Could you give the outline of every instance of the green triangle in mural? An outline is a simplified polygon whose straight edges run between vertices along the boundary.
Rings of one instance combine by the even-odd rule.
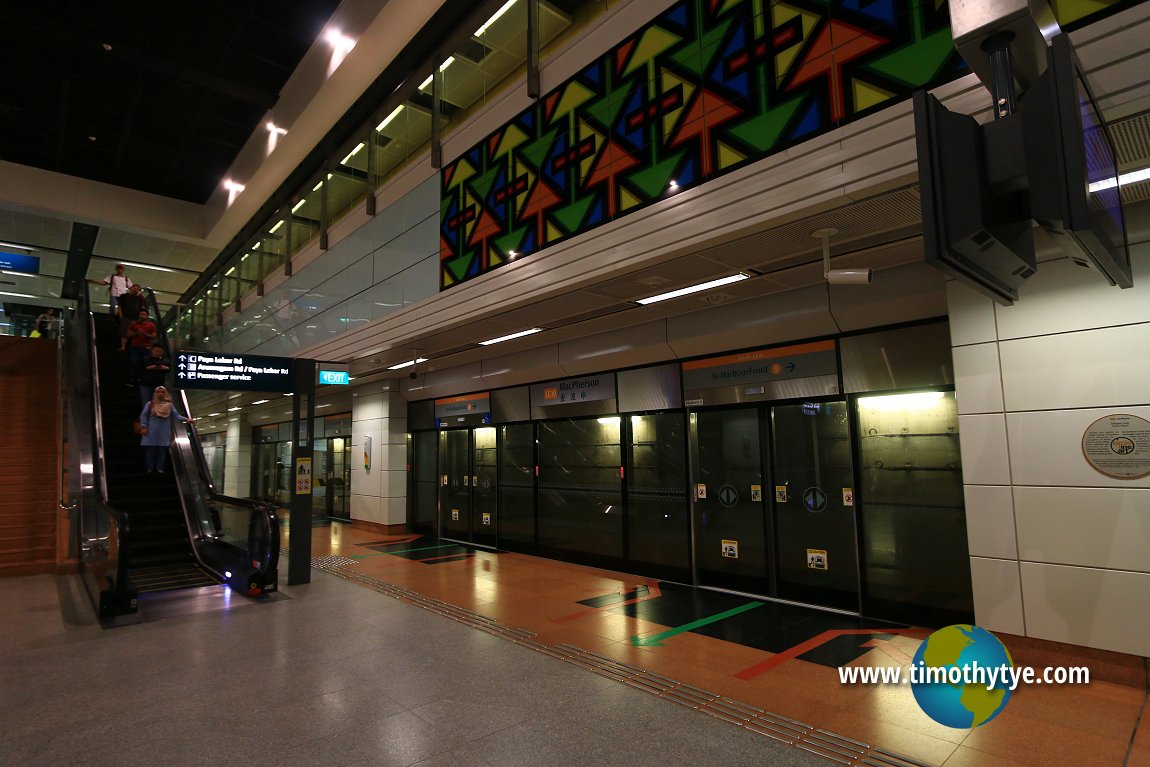
[[[455,281],[459,281],[463,279],[472,260],[472,254],[468,253],[449,260],[445,263],[445,267]]]
[[[729,133],[760,152],[769,151],[781,137],[785,128],[801,104],[803,97],[800,96],[736,126],[730,129]]]
[[[549,216],[564,227],[566,233],[574,233],[579,231],[586,212],[596,200],[596,195],[588,195],[588,196],[571,204],[555,210]]]
[[[713,59],[731,23],[731,18],[727,21],[705,33],[701,40],[695,40],[688,44],[672,55],[671,59],[693,73],[700,76],[710,70]]]
[[[588,116],[607,128],[615,125],[617,119],[625,104],[628,94],[626,90],[614,90],[604,97],[585,106],[583,111]]]
[[[940,30],[917,41],[872,62],[865,68],[886,76],[913,88],[923,87],[932,81],[955,49],[950,29]]]
[[[494,246],[497,251],[505,254],[510,252],[519,250],[524,236],[527,230],[526,228],[519,228],[494,239]]]
[[[627,182],[643,193],[647,200],[657,198],[665,191],[684,153],[680,152],[648,168],[626,176]]]
[[[550,131],[531,143],[521,148],[517,153],[520,158],[531,164],[532,167],[537,170],[541,169],[548,153],[558,133],[557,129]]]
[[[486,200],[497,176],[500,172],[505,169],[500,166],[496,166],[485,173],[475,178],[469,185],[476,194],[479,199]]]

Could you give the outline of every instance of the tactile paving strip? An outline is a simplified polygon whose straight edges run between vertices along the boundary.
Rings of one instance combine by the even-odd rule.
[[[782,716],[568,644],[549,646],[534,641],[535,632],[503,626],[492,619],[437,599],[433,599],[348,568],[355,560],[332,556],[313,558],[313,566],[496,636],[502,637],[550,656],[729,723],[755,733],[823,757],[831,762],[852,767],[933,767],[926,763]]]

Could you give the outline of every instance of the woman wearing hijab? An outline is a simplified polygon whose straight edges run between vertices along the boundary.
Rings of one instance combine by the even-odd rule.
[[[139,419],[143,432],[141,443],[145,451],[145,464],[147,473],[158,472],[164,475],[167,453],[173,437],[172,426],[173,419],[187,423],[187,419],[176,409],[165,387],[159,385],[154,391],[152,400],[145,405]]]

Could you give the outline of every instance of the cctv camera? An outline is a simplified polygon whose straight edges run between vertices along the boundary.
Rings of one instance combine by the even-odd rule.
[[[417,371],[413,370],[407,375],[410,379],[414,380],[418,378],[418,374]]]
[[[869,267],[864,269],[832,269],[827,271],[825,276],[829,284],[834,285],[869,285],[872,280],[872,271]]]

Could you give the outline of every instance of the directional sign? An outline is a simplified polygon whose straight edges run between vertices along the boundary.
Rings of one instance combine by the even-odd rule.
[[[25,273],[30,274],[39,274],[40,268],[40,258],[36,256],[6,252],[0,252],[0,270]]]
[[[739,499],[738,491],[731,484],[725,484],[719,489],[718,496],[720,503],[724,508],[730,508],[736,505]]]
[[[803,494],[803,502],[808,511],[816,513],[823,511],[826,507],[827,503],[827,494],[818,487],[812,487],[806,489]]]
[[[317,376],[317,383],[329,385],[346,385],[350,383],[350,378],[349,371],[345,370],[331,370],[319,369]]]
[[[292,369],[293,360],[289,358],[223,353],[208,353],[180,349],[176,359],[176,377],[181,388],[190,390],[194,389],[272,392],[288,393],[293,391]]]

